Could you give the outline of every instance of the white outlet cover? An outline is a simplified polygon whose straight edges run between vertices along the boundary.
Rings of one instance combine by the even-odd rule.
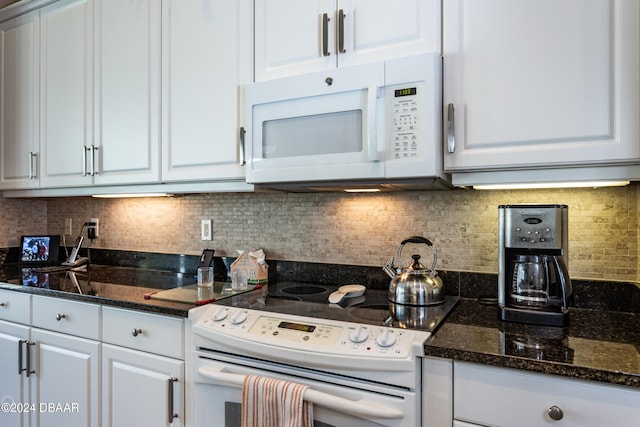
[[[201,223],[201,240],[205,241],[209,241],[212,240],[212,220],[208,219],[210,220],[202,220]]]

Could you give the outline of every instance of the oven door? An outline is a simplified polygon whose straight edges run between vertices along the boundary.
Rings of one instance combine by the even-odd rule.
[[[241,407],[242,383],[246,374],[263,375],[296,382],[310,387],[305,393],[305,398],[313,403],[314,427],[333,427],[343,426],[358,427],[389,426],[420,427],[419,398],[416,392],[395,387],[390,387],[302,369],[251,360],[239,360],[223,355],[215,355],[213,359],[199,352],[194,359],[193,403],[194,427],[210,426],[214,420],[222,420],[214,424],[227,427],[239,427],[241,423]]]
[[[384,164],[380,161],[383,150],[384,120],[379,120],[384,108],[384,62],[375,63],[250,84],[245,88],[247,125],[245,137],[247,144],[247,183],[262,183],[379,178],[384,177]]]

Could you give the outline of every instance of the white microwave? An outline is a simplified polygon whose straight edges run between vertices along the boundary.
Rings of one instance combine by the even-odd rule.
[[[245,136],[247,159],[246,179],[248,183],[286,188],[303,187],[330,188],[334,186],[401,186],[428,185],[448,181],[443,171],[441,101],[441,56],[434,53],[341,68],[250,84],[244,88],[247,125]]]

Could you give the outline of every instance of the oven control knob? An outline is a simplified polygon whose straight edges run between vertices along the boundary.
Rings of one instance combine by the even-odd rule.
[[[244,322],[247,318],[247,313],[244,311],[239,311],[233,315],[231,319],[231,323],[236,324],[240,324]]]
[[[217,321],[221,321],[225,319],[228,315],[228,313],[227,309],[223,307],[219,307],[213,314],[212,316],[212,320]]]
[[[396,336],[392,333],[391,333],[389,329],[385,329],[376,339],[377,344],[382,347],[389,347],[393,345],[396,341]]]
[[[361,326],[359,324],[349,335],[350,340],[355,343],[359,343],[363,342],[367,340],[369,335],[367,330]]]

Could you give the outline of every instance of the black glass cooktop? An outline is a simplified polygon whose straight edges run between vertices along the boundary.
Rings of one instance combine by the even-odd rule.
[[[434,331],[452,309],[459,302],[459,297],[447,296],[442,304],[427,306],[415,306],[390,303],[387,298],[387,290],[367,289],[363,295],[343,298],[338,304],[329,304],[329,295],[338,289],[338,286],[290,282],[282,282],[275,285],[271,284],[260,289],[220,301],[215,304],[258,310],[268,312],[302,316],[306,317],[384,326],[425,330],[429,332]]]

